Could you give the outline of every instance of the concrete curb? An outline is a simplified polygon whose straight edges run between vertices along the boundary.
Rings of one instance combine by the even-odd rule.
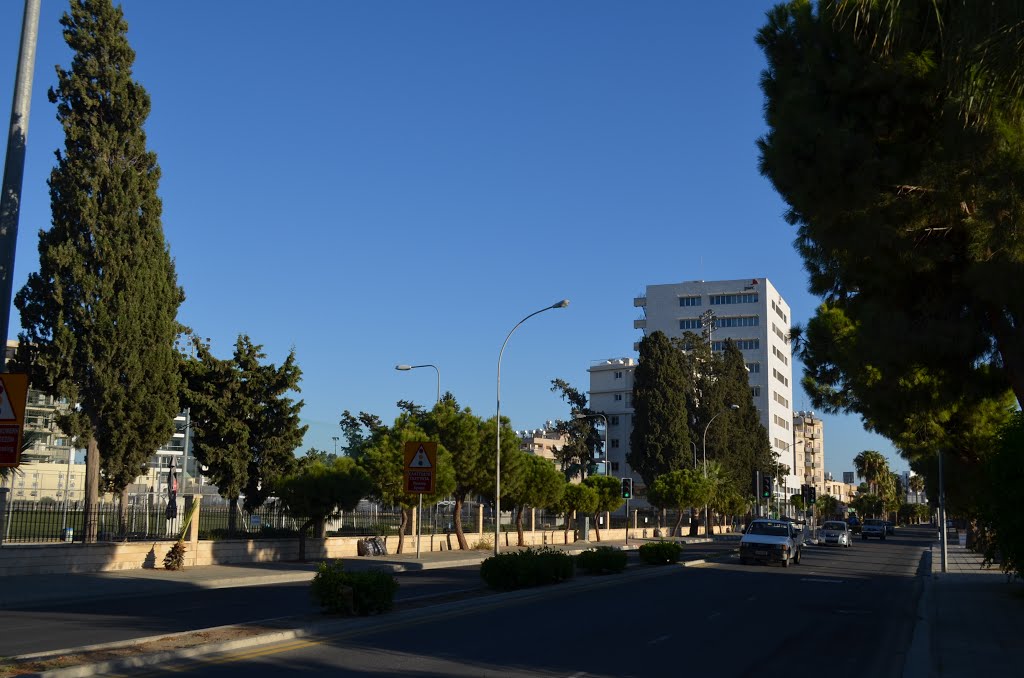
[[[928,678],[933,675],[932,668],[932,620],[934,616],[933,589],[936,576],[933,571],[934,567],[934,551],[930,548],[924,553],[928,560],[927,573],[923,578],[923,590],[917,606],[914,629],[904,663],[902,678]]]

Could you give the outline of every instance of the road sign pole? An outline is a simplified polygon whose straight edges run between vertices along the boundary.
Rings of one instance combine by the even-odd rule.
[[[422,523],[423,519],[422,510],[422,493],[419,493],[419,505],[417,517],[417,535],[416,558],[420,559],[420,547],[422,531]]]

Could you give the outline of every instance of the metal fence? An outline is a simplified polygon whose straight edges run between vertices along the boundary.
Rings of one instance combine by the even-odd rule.
[[[72,502],[68,504],[27,501],[12,501],[8,503],[4,524],[3,543],[82,542],[85,535],[86,514],[83,502]],[[98,541],[176,540],[181,529],[182,511],[174,518],[168,520],[165,506],[155,505],[144,501],[129,504],[123,525],[117,503],[100,503],[90,510],[96,521]]]

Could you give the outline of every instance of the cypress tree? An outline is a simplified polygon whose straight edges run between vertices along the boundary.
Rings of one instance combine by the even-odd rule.
[[[124,14],[108,0],[74,0],[61,20],[65,40],[74,54],[70,70],[57,67],[57,86],[48,91],[65,133],[65,146],[49,179],[53,226],[39,235],[40,271],[32,274],[14,301],[22,317],[21,341],[32,354],[35,384],[80,406],[60,422],[63,429],[89,443],[87,462],[87,508],[96,504],[101,478],[104,490],[122,494],[122,528],[126,517],[126,486],[143,471],[154,450],[171,438],[178,401],[179,375],[173,344],[179,330],[175,314],[184,297],[162,232],[161,202],[157,194],[160,171],[155,153],[148,150],[143,128],[151,106],[145,89],[131,78],[135,54],[128,42]],[[95,539],[95,522],[86,522],[86,540]]]
[[[687,392],[691,389],[690,380],[685,369],[682,352],[678,350],[664,333],[658,331],[643,339],[640,344],[639,359],[634,378],[633,401],[633,427],[630,440],[631,449],[626,461],[639,474],[649,488],[658,475],[689,466],[690,452],[688,423],[686,405]]]

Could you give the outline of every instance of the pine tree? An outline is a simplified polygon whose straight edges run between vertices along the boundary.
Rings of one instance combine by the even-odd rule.
[[[144,125],[151,107],[147,92],[131,76],[135,55],[128,42],[124,14],[108,0],[74,0],[61,21],[66,42],[74,54],[70,70],[57,67],[58,84],[48,92],[65,133],[65,146],[49,179],[53,227],[39,234],[40,267],[15,298],[24,329],[19,339],[32,355],[34,384],[80,407],[59,423],[69,433],[88,442],[85,539],[94,541],[97,529],[91,508],[97,502],[101,469],[103,489],[122,494],[122,527],[126,516],[125,487],[143,471],[152,452],[171,437],[178,400],[179,375],[173,344],[179,330],[175,315],[183,297],[163,234],[158,186],[160,172],[155,154],[147,149]]]

